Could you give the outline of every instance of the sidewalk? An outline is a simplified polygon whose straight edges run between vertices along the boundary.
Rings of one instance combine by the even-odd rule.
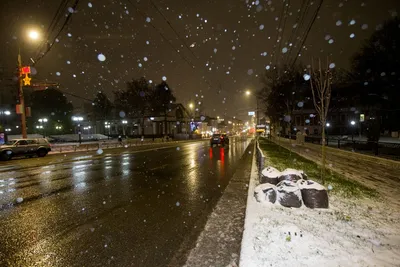
[[[240,266],[247,267],[275,267],[298,266],[316,267],[323,266],[327,267],[360,266],[397,266],[400,261],[400,220],[398,208],[392,206],[390,202],[383,202],[378,198],[371,198],[365,195],[358,197],[345,197],[338,192],[335,185],[329,195],[329,209],[310,209],[303,206],[299,208],[287,208],[277,204],[257,202],[254,197],[254,189],[259,183],[258,171],[254,159],[249,189],[245,222],[240,259]],[[269,166],[285,168],[294,168],[308,164],[316,164],[272,143],[261,147],[265,156],[265,166]]]
[[[231,267],[238,266],[244,221],[248,191],[248,185],[251,169],[254,151],[254,140],[248,147],[245,152],[234,175],[225,190],[223,195],[207,221],[205,228],[198,238],[195,248],[190,253],[185,265],[185,267],[208,267],[212,266],[217,267]]]

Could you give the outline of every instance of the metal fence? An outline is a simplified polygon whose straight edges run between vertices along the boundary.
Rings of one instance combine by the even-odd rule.
[[[374,155],[389,158],[396,159],[400,159],[400,143],[379,142],[367,141],[352,140],[346,139],[330,139],[329,136],[326,139],[326,145],[330,147],[335,147],[341,149],[362,153]],[[305,142],[310,143],[319,144],[323,143],[321,137],[315,136],[305,136]]]

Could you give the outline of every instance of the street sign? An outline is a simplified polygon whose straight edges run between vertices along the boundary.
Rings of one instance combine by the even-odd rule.
[[[254,111],[250,111],[249,113],[248,111],[248,116],[255,116],[255,112]]]

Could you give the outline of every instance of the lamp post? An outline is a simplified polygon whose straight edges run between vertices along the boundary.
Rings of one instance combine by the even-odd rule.
[[[44,139],[45,137],[45,123],[49,122],[48,121],[48,119],[46,118],[41,118],[37,121],[39,121],[41,125],[40,125],[41,127],[39,128],[43,129],[42,134]]]
[[[254,95],[256,100],[256,127],[257,129],[257,125],[259,124],[259,112],[258,103],[258,99],[256,95]],[[245,92],[246,96],[251,96],[252,94],[250,90],[248,90]]]
[[[21,126],[22,138],[27,138],[26,118],[25,103],[24,98],[23,85],[29,85],[30,83],[30,79],[27,75],[27,72],[25,78],[23,78],[23,74],[22,61],[19,44],[18,45],[18,55],[17,59],[18,67],[18,85],[19,107],[19,111],[21,115]],[[35,30],[30,30],[27,35],[30,40],[37,40],[41,37],[40,36],[39,32]]]
[[[126,139],[125,126],[128,122],[127,120],[122,120],[123,134],[123,135]]]
[[[327,122],[326,125],[326,135],[327,139],[326,137],[327,143],[328,146],[329,139],[328,130],[330,127],[331,126],[329,122]]]
[[[81,144],[81,126],[80,122],[84,121],[83,120],[83,117],[79,116],[74,116],[73,115],[72,120],[77,123],[78,128],[78,132],[79,144]]]
[[[104,124],[105,124],[105,128],[108,129],[108,140],[110,138],[111,132],[111,123],[106,121]]]
[[[353,119],[350,123],[352,127],[352,141],[354,141],[354,127],[356,123]]]

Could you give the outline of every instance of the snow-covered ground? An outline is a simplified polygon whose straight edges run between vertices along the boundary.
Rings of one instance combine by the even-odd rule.
[[[252,174],[249,189],[245,222],[240,259],[240,266],[244,267],[279,266],[372,266],[400,266],[400,214],[396,206],[389,203],[378,202],[367,199],[344,199],[334,195],[330,194],[330,209],[309,209],[304,207],[300,208],[289,208],[283,207],[278,204],[262,203],[257,202],[254,197],[254,189],[258,184],[258,177],[257,168],[253,159]]]

